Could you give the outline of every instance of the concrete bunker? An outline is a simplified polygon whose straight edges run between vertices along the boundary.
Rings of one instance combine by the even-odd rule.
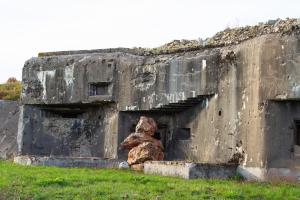
[[[238,163],[240,172],[247,177],[264,180],[274,177],[291,177],[298,180],[300,176],[298,151],[299,143],[300,95],[299,91],[300,63],[300,27],[297,20],[285,20],[277,23],[239,29],[226,30],[207,40],[204,46],[185,41],[175,41],[160,48],[152,49],[126,49],[122,48],[82,51],[52,52],[39,54],[39,57],[28,60],[23,69],[23,84],[18,137],[18,156],[64,156],[69,159],[76,157],[117,160],[126,158],[126,152],[118,150],[118,146],[129,134],[137,119],[143,115],[154,118],[158,124],[158,132],[165,148],[165,160],[174,160],[191,161],[196,163],[219,164]],[[198,168],[204,169],[207,165],[193,166],[182,165],[188,171]],[[243,34],[253,33],[248,37]]]

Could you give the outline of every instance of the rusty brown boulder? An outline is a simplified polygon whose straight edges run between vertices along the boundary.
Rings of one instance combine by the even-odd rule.
[[[164,149],[161,141],[153,137],[157,129],[157,125],[155,121],[151,118],[145,117],[146,116],[141,116],[137,125],[136,126],[136,132],[129,135],[120,145],[121,149],[125,149],[129,150],[128,157],[128,164],[133,168],[138,169],[140,165],[146,161],[151,160],[163,160],[164,156],[163,149]]]
[[[128,161],[127,161],[129,165],[144,163],[145,161],[154,160],[163,160],[164,156],[162,149],[150,142],[145,142],[131,149],[128,154]]]
[[[139,133],[131,133],[120,145],[120,146],[122,149],[126,149],[130,150],[135,147],[145,142],[149,142],[158,147],[162,150],[163,150],[163,146],[160,140],[158,140],[152,137],[147,134],[137,132]]]
[[[157,129],[157,125],[153,118],[142,116],[141,116],[139,121],[137,125],[136,126],[136,132],[139,133],[144,133],[148,135],[153,136],[155,132]]]

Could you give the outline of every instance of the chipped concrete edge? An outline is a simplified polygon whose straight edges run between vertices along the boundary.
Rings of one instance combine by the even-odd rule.
[[[85,167],[106,168],[119,168],[120,163],[124,162],[123,160],[109,159],[91,158],[69,157],[63,157],[33,156],[16,156],[14,159],[14,163],[26,166],[46,166],[67,167]]]

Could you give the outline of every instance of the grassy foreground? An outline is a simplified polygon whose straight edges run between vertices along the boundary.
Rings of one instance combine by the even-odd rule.
[[[283,183],[277,184],[255,183],[244,182],[232,180],[227,181],[215,180],[184,180],[175,178],[146,175],[136,172],[116,170],[90,169],[70,169],[51,167],[26,167],[13,164],[9,162],[0,161],[0,199],[83,199],[300,199],[300,185]]]

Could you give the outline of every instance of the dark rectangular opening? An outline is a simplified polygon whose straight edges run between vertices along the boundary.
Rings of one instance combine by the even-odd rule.
[[[66,112],[64,113],[57,113],[63,118],[79,118],[81,114],[82,113],[70,112]]]
[[[159,123],[157,124],[158,128],[157,132],[155,134],[159,135],[158,136],[157,139],[161,140],[162,143],[165,149],[167,146],[167,140],[168,136],[170,133],[170,132],[169,128],[167,124],[161,124]]]
[[[191,133],[190,128],[178,128],[176,131],[175,137],[177,138],[175,139],[182,140],[189,140],[191,137]]]
[[[300,120],[295,120],[295,124],[294,139],[294,144],[300,146]]]
[[[82,109],[78,109],[60,108],[56,108],[52,109],[42,109],[43,112],[42,113],[43,117],[50,118],[80,118],[85,111],[81,110]]]
[[[98,82],[96,83],[90,83],[89,86],[89,96],[108,95],[109,91],[109,86],[110,82]]]

